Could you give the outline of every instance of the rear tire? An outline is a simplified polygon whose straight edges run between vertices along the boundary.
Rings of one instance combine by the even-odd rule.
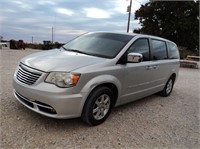
[[[168,80],[164,88],[160,93],[161,96],[166,97],[170,95],[173,89],[175,79],[172,75]]]
[[[81,117],[82,120],[88,124],[93,126],[98,125],[102,123],[106,120],[110,113],[113,106],[114,95],[111,89],[107,87],[103,86],[96,88],[89,96],[85,103],[83,111]]]

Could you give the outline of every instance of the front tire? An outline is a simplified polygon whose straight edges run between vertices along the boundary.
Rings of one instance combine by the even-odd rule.
[[[113,106],[114,95],[111,89],[107,87],[104,86],[96,88],[96,89],[91,93],[86,101],[81,117],[83,121],[90,125],[94,125],[92,126],[98,125],[102,123],[106,120],[110,113]]]
[[[164,88],[160,93],[161,96],[166,97],[170,95],[173,89],[175,79],[172,75],[168,80]]]

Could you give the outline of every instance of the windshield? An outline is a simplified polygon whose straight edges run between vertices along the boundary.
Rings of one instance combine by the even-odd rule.
[[[126,35],[111,33],[89,33],[81,36],[72,40],[62,47],[66,50],[71,51],[72,51],[89,55],[97,56],[107,58],[114,58],[121,50],[133,37],[132,35]]]

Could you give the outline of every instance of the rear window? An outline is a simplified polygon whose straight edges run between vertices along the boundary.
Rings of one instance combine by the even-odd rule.
[[[177,47],[174,43],[168,42],[167,41],[168,51],[169,59],[179,59],[179,52]]]

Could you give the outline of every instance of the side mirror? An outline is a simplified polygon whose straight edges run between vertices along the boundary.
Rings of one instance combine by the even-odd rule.
[[[132,63],[137,63],[142,62],[143,58],[143,55],[139,53],[129,53],[127,56],[127,62]]]

